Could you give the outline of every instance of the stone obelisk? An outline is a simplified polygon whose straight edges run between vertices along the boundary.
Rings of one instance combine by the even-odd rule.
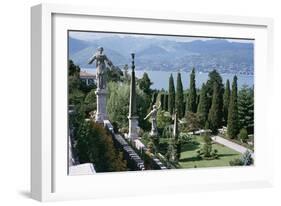
[[[136,86],[135,77],[135,73],[134,68],[135,70],[134,60],[135,54],[133,53],[131,54],[132,58],[132,70],[131,74],[130,91],[130,96],[129,115],[128,117],[129,121],[129,132],[128,137],[131,141],[137,139],[138,137],[138,118],[136,110]]]

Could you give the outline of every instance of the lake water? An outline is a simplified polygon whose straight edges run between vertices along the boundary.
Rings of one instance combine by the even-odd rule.
[[[148,73],[148,75],[153,84],[151,87],[153,89],[157,89],[161,90],[162,89],[167,90],[168,89],[168,85],[169,79],[171,72],[161,71],[152,71],[136,70],[136,77],[140,78],[142,77],[144,72]],[[237,74],[238,82],[238,88],[240,88],[244,85],[248,85],[250,87],[254,85],[254,75],[249,75]],[[196,86],[197,88],[201,88],[202,84],[207,82],[208,78],[208,73],[199,73],[199,72],[195,74],[196,78]],[[189,88],[190,76],[190,72],[181,72],[181,77],[184,90],[185,89]],[[222,77],[224,84],[228,78],[230,82],[232,85],[232,81],[235,74],[220,74]],[[81,68],[81,71],[86,71],[90,73],[95,73],[95,69]],[[172,72],[173,78],[174,76],[174,82],[176,88],[176,84],[177,72]]]
[[[162,88],[166,90],[168,89],[168,85],[169,79],[171,72],[159,71],[136,71],[136,75],[139,79],[140,78],[142,77],[144,72],[147,72],[153,84],[151,87],[157,89],[162,89]],[[237,75],[238,81],[238,88],[240,88],[244,85],[253,86],[254,82],[254,76],[252,75],[245,75],[239,74]],[[196,73],[195,76],[196,86],[197,88],[201,88],[202,84],[207,82],[208,78],[208,73]],[[185,89],[189,88],[190,82],[190,72],[181,72],[181,76],[182,82],[184,89]],[[228,78],[231,84],[235,74],[221,74],[224,84]],[[176,84],[177,72],[172,72],[173,78],[174,76],[174,82],[176,88]]]

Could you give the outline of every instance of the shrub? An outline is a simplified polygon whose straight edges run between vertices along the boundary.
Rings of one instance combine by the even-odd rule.
[[[253,159],[250,152],[247,150],[242,156],[241,158],[238,158],[231,161],[228,163],[232,166],[243,166],[243,165],[245,166],[252,165],[254,160]]]
[[[243,165],[252,165],[254,160],[253,159],[250,152],[247,150],[243,155],[241,158],[241,160],[243,163]]]
[[[240,131],[238,136],[241,141],[244,142],[248,139],[248,134],[246,129],[244,128],[243,127]]]
[[[211,156],[212,156],[216,159],[218,159],[218,150],[216,148],[214,151],[213,149]]]
[[[241,160],[242,159],[237,158],[237,159],[232,160],[229,162],[230,166],[242,166],[243,164]]]
[[[150,141],[147,145],[148,150],[150,153],[154,153],[155,151],[155,146],[153,142],[154,141]]]
[[[202,147],[198,150],[197,151],[197,157],[201,159],[203,159],[210,160],[219,158],[218,154],[218,150],[215,149],[214,151],[212,148],[212,142],[210,137],[208,136],[204,136],[204,143]]]
[[[180,133],[179,137],[179,141],[180,140],[182,144],[188,144],[193,142],[192,135],[188,135],[187,133]]]

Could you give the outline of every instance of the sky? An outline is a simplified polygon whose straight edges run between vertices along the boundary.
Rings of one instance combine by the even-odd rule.
[[[88,41],[94,41],[94,40],[106,37],[117,37],[117,36],[121,38],[132,36],[135,37],[150,38],[151,39],[155,38],[156,39],[169,40],[181,42],[189,42],[197,40],[207,41],[208,40],[218,39],[219,38],[205,37],[193,37],[183,36],[185,37],[173,36],[145,35],[127,34],[113,33],[93,32],[87,32],[75,31],[71,31],[70,33],[69,31],[69,36],[73,38]],[[230,42],[249,43],[253,43],[253,40],[243,39],[229,39],[224,38],[224,40],[226,40]]]

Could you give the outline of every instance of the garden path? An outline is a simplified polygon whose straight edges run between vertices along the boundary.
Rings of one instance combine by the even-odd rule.
[[[228,147],[242,154],[246,152],[248,150],[251,154],[251,155],[254,159],[254,152],[247,148],[231,141],[226,139],[219,136],[214,136],[212,137],[211,137],[213,141]]]

